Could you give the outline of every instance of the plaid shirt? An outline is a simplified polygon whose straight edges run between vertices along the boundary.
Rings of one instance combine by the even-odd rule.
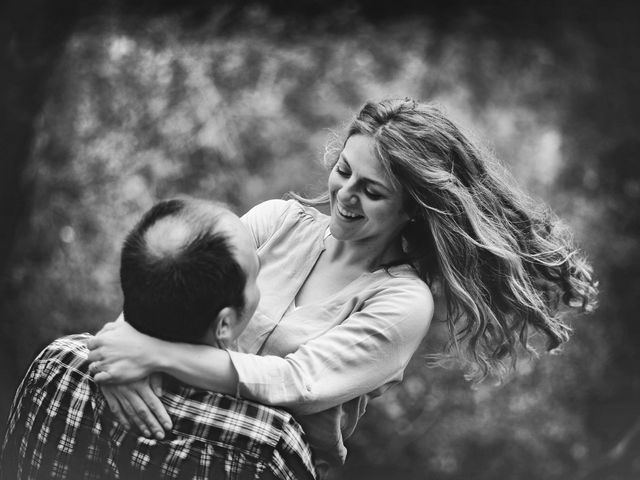
[[[147,439],[125,429],[116,421],[88,371],[86,340],[91,336],[83,334],[58,339],[44,349],[32,364],[18,390],[11,409],[0,461],[0,478],[4,480],[35,479],[191,479],[279,479],[290,480],[315,478],[311,454],[302,429],[288,413],[248,401],[187,387],[175,381],[166,386],[162,400],[175,425],[163,440]]]

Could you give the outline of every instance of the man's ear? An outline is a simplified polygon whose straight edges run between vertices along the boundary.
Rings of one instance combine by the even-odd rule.
[[[239,320],[237,312],[233,307],[224,307],[218,314],[215,324],[215,338],[218,343],[226,347],[230,345],[235,338],[235,328]]]

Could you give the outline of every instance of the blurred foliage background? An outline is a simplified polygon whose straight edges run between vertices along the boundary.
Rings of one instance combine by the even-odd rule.
[[[560,354],[520,363],[517,375],[503,386],[481,385],[473,390],[459,371],[428,368],[419,354],[410,365],[403,383],[374,402],[349,444],[349,462],[333,479],[631,479],[640,476],[640,323],[636,309],[640,291],[640,138],[640,46],[639,11],[632,2],[488,0],[422,2],[401,0],[380,6],[367,2],[314,1],[206,2],[201,0],[124,2],[8,0],[0,19],[1,58],[0,87],[0,216],[0,414],[5,419],[15,388],[33,355],[45,343],[68,332],[95,331],[118,314],[121,307],[118,272],[120,242],[142,212],[159,199],[180,193],[226,201],[241,214],[257,202],[292,191],[319,193],[326,179],[321,162],[325,145],[365,100],[404,95],[436,102],[493,151],[533,196],[547,202],[573,228],[577,241],[591,257],[601,283],[601,306],[595,314],[572,319],[576,334]],[[424,347],[425,354],[438,347],[441,334],[436,323]]]

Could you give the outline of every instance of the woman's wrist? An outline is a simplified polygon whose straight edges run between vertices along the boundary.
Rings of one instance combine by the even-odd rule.
[[[170,374],[169,371],[173,362],[171,359],[174,358],[174,350],[178,343],[170,342],[152,337],[152,343],[147,360],[150,373],[165,373]]]
[[[230,360],[228,352],[212,346],[180,343],[168,343],[154,354],[154,370],[171,376],[187,384],[195,387],[227,394],[235,394],[237,387],[237,374]]]

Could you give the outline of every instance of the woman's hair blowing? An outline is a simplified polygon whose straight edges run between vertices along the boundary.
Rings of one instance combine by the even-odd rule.
[[[520,347],[533,352],[528,340],[534,331],[544,334],[550,351],[568,340],[570,328],[561,317],[561,305],[587,312],[594,308],[597,289],[590,266],[575,248],[568,232],[547,208],[536,204],[506,180],[506,176],[493,165],[493,159],[469,140],[458,127],[433,106],[408,99],[397,99],[366,103],[348,127],[347,138],[358,133],[374,139],[375,154],[392,181],[400,186],[405,195],[405,210],[413,219],[402,232],[406,253],[422,279],[431,285],[438,283],[447,305],[447,323],[450,334],[449,349],[437,358],[444,360],[454,357],[464,360],[471,378],[478,381],[490,373],[501,373],[513,367]]]

